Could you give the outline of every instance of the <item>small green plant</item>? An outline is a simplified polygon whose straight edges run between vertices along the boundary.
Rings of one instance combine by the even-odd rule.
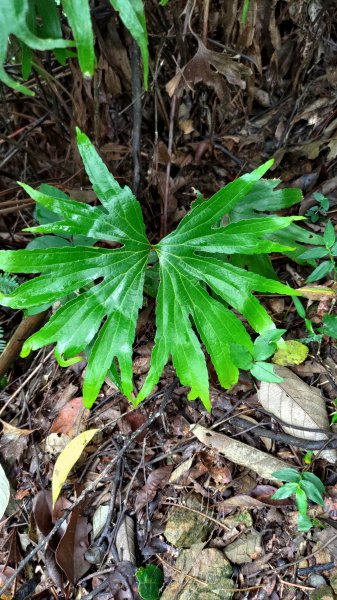
[[[330,203],[328,198],[327,198],[322,194],[318,192],[314,192],[313,195],[318,204],[311,207],[305,214],[305,215],[312,223],[316,223],[327,216],[327,212],[329,208]]]
[[[307,283],[311,283],[319,280],[326,276],[332,271],[336,278],[336,265],[335,258],[337,255],[337,250],[336,233],[331,220],[328,220],[324,232],[322,239],[322,244],[313,248],[308,249],[299,256],[299,259],[303,260],[307,260],[324,258],[328,259],[318,265],[307,279]]]
[[[0,252],[0,268],[9,273],[37,273],[41,275],[24,283],[11,293],[0,294],[0,305],[38,312],[60,301],[60,306],[44,326],[25,341],[21,355],[25,357],[32,351],[56,342],[55,355],[62,367],[83,359],[81,353],[85,352],[88,359],[83,391],[85,406],[92,407],[107,374],[135,406],[151,393],[170,357],[182,385],[190,386],[189,399],[201,398],[206,408],[210,409],[208,372],[202,344],[210,357],[222,386],[228,388],[237,382],[240,368],[247,368],[260,380],[275,381],[274,367],[265,361],[273,353],[282,333],[276,329],[270,316],[252,292],[277,293],[295,296],[299,293],[276,280],[231,264],[227,258],[243,252],[248,256],[291,251],[290,238],[286,245],[268,237],[292,226],[299,217],[281,217],[274,215],[253,215],[224,224],[233,209],[243,201],[246,212],[258,194],[261,211],[263,203],[278,206],[298,198],[298,190],[273,190],[276,183],[261,179],[273,162],[269,161],[251,173],[244,175],[217,192],[208,200],[198,199],[176,229],[154,246],[147,238],[140,205],[128,187],[121,188],[104,164],[87,137],[78,130],[78,147],[87,172],[101,205],[91,206],[72,200],[57,190],[38,191],[21,184],[38,205],[54,214],[48,217],[49,222],[27,229],[36,234],[50,234],[47,245],[24,250]],[[154,260],[158,268],[159,285],[156,295],[156,334],[149,372],[137,397],[133,396],[132,371],[132,350],[138,313],[143,304],[143,292],[146,272],[154,268]],[[258,335],[254,343],[240,319],[230,308],[243,316]],[[118,243],[118,248],[105,247],[103,241]]]
[[[293,301],[298,314],[304,320],[306,328],[308,332],[308,336],[300,341],[307,343],[316,342],[320,342],[324,335],[333,338],[337,339],[337,315],[327,313],[323,314],[322,322],[323,321],[322,327],[318,327],[315,332],[313,324],[311,320],[307,318],[305,309],[302,303],[299,298],[293,296]]]
[[[149,564],[145,566],[147,567],[142,567],[137,570],[135,574],[138,582],[138,592],[143,600],[159,600],[160,596],[160,591],[164,583],[164,578],[162,570],[153,564]]]
[[[294,496],[299,513],[297,525],[299,531],[309,531],[311,527],[315,524],[308,516],[307,512],[308,508],[308,499],[319,505],[324,506],[324,501],[322,495],[326,492],[324,484],[317,476],[310,472],[304,471],[300,474],[296,469],[290,468],[285,468],[273,473],[274,477],[286,483],[279,488],[271,498],[275,500],[279,500]]]

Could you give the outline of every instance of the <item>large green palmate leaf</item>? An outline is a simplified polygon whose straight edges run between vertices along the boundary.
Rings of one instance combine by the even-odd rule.
[[[301,190],[296,188],[277,188],[281,182],[278,178],[268,180],[260,180],[241,202],[236,205],[230,213],[228,217],[230,222],[237,222],[243,219],[259,218],[263,218],[273,213],[289,208],[301,202],[302,198]],[[308,244],[318,245],[322,245],[323,241],[322,237],[309,230],[292,223],[290,226],[285,229],[276,231],[267,237],[282,244],[288,244],[292,246],[292,252],[284,251],[293,260],[297,261]],[[259,256],[249,257],[242,255],[235,257],[234,264],[240,266],[244,265],[253,270],[272,278],[276,278],[276,274],[273,270],[269,257],[265,256]]]
[[[298,294],[287,286],[225,262],[222,256],[243,252],[249,254],[289,251],[288,247],[265,237],[289,226],[296,217],[283,218],[276,216],[248,219],[220,227],[221,219],[251,191],[270,166],[272,161],[230,183],[207,201],[197,201],[175,230],[154,247],[147,239],[140,206],[128,187],[121,188],[102,161],[87,137],[78,131],[78,146],[84,165],[101,205],[93,207],[70,199],[61,194],[49,195],[22,184],[27,193],[42,207],[58,215],[58,220],[29,229],[35,233],[46,233],[58,236],[85,236],[101,246],[97,247],[69,245],[65,247],[0,252],[0,268],[11,273],[40,273],[38,277],[28,280],[9,294],[0,294],[0,303],[13,308],[26,309],[51,306],[57,301],[64,300],[45,325],[24,343],[22,355],[52,343],[56,343],[55,354],[61,364],[65,365],[81,359],[80,353],[86,351],[88,359],[83,392],[85,404],[89,407],[94,403],[107,372],[135,406],[146,397],[157,383],[170,356],[182,384],[190,387],[189,399],[200,398],[206,407],[210,409],[208,375],[202,343],[212,361],[221,384],[228,388],[238,380],[238,369],[230,345],[239,345],[251,352],[254,345],[241,320],[230,308],[244,316],[256,332],[263,333],[275,327],[271,318],[252,292]],[[144,274],[154,250],[159,260],[160,282],[157,296],[156,319],[157,329],[150,370],[143,387],[135,400],[132,394],[132,350],[138,313],[143,301]]]
[[[9,37],[12,33],[27,47],[39,50],[44,50],[56,48],[65,48],[74,44],[67,40],[56,38],[43,38],[36,35],[28,26],[30,7],[28,0],[0,0],[0,80],[8,86],[27,95],[34,95],[34,93],[28,88],[11,78],[4,68],[4,64],[6,57]]]

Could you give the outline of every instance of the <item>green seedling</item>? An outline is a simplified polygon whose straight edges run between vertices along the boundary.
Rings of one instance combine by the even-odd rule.
[[[314,192],[313,195],[318,204],[311,207],[305,214],[306,217],[309,218],[312,223],[315,223],[324,218],[325,218],[329,209],[329,199],[322,194],[318,192]]]
[[[275,493],[271,499],[280,500],[294,496],[299,513],[297,525],[299,531],[307,532],[314,526],[314,522],[309,517],[307,513],[308,509],[308,499],[317,504],[323,507],[324,503],[322,495],[326,492],[325,487],[321,480],[314,474],[306,471],[299,473],[296,469],[290,468],[285,468],[273,473],[273,477],[285,482]]]

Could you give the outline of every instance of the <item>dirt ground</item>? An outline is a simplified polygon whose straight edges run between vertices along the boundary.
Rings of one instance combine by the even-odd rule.
[[[325,337],[318,343],[310,343],[307,361],[290,369],[290,389],[300,386],[307,403],[299,408],[307,446],[296,445],[296,424],[282,430],[282,422],[291,420],[288,412],[278,418],[262,400],[258,383],[244,371],[234,388],[224,392],[211,369],[212,414],[207,413],[200,402],[188,402],[186,388],[181,387],[170,364],[152,395],[135,410],[108,378],[91,412],[84,408],[81,395],[85,360],[64,369],[57,365],[50,346],[22,359],[16,353],[0,389],[1,460],[12,487],[10,504],[0,526],[0,588],[17,572],[17,577],[0,599],[95,598],[99,600],[140,598],[135,572],[140,566],[157,565],[165,576],[160,596],[167,600],[209,600],[223,598],[288,600],[337,597],[337,511],[336,436],[327,450],[319,434],[329,429],[337,395],[336,339]],[[309,216],[306,227],[321,235],[328,217],[336,224],[337,198],[337,7],[335,0],[250,0],[246,22],[242,23],[242,0],[173,0],[164,8],[155,0],[146,0],[150,58],[150,90],[144,92],[135,45],[108,2],[94,1],[92,11],[96,41],[97,70],[92,80],[84,80],[75,59],[62,68],[50,54],[36,54],[37,65],[27,85],[37,93],[31,99],[0,85],[0,249],[24,249],[33,236],[22,229],[34,223],[34,203],[15,182],[23,181],[35,188],[44,183],[53,184],[80,202],[96,202],[75,145],[75,125],[86,131],[120,184],[130,184],[141,202],[150,239],[155,241],[174,228],[188,211],[197,189],[207,198],[234,178],[275,157],[271,176],[303,191],[303,201],[291,213]],[[280,482],[262,476],[273,459],[315,472],[328,487],[324,507],[309,506],[309,516],[320,520],[307,534],[297,530],[297,511],[293,498],[271,500]],[[51,502],[51,482],[56,456],[75,435],[90,429],[99,429],[69,476],[53,511]],[[134,352],[135,385],[138,390],[148,371],[155,329],[154,301],[149,297],[140,313]],[[290,298],[259,295],[278,327],[287,329],[286,339],[305,339],[307,331]],[[36,329],[41,315],[22,323],[22,312],[2,308],[0,322],[6,340],[27,338],[29,328]],[[251,459],[227,458],[207,441],[203,428],[248,445]],[[279,254],[272,261],[281,281],[301,288],[311,270]],[[325,310],[335,313],[334,300],[306,299],[307,317],[319,328]],[[41,542],[68,508],[68,517],[44,550]],[[329,198],[328,211],[318,213],[314,192]],[[264,471],[257,468],[259,452],[264,452]],[[326,278],[319,283],[333,290],[336,283]],[[30,552],[31,558],[18,573],[17,568]],[[308,455],[318,439],[318,454]],[[75,501],[85,489],[84,501]]]

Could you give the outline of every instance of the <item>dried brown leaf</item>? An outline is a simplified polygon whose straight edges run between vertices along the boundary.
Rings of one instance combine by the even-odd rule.
[[[66,531],[58,545],[55,555],[57,563],[65,573],[70,583],[75,584],[89,569],[91,565],[85,558],[85,553],[89,546],[89,541],[88,536],[91,529],[87,518],[81,515],[82,508],[80,504],[72,510]]]
[[[208,429],[199,425],[191,425],[191,432],[205,445],[215,449],[222,454],[229,460],[235,464],[239,464],[256,472],[262,477],[266,479],[275,479],[272,475],[273,472],[290,466],[289,464],[271,456],[270,455],[230,437]]]
[[[284,422],[289,423],[289,427],[281,425],[284,430],[291,435],[309,440],[327,440],[328,436],[323,432],[311,431],[316,429],[330,431],[329,423],[325,401],[318,389],[305,383],[288,368],[276,366],[275,371],[285,380],[280,383],[272,383],[262,382],[258,394],[259,399],[263,407],[278,418]],[[320,456],[324,458],[330,462],[335,463],[337,458],[336,450],[333,449],[321,450]],[[311,430],[306,432],[306,428]]]
[[[238,86],[242,89],[246,89],[246,83],[243,78],[248,77],[252,73],[249,68],[237,62],[227,55],[222,53],[212,51],[207,49],[199,38],[198,40],[198,50],[194,57],[186,64],[184,68],[175,75],[166,85],[166,90],[171,98],[174,94],[181,96],[185,88],[189,92],[193,88],[194,84],[201,82],[213,88],[220,100],[225,99],[226,89],[226,83],[221,75],[224,76],[229,84]]]
[[[149,502],[150,502],[156,497],[157,491],[161,489],[165,486],[172,471],[172,465],[167,465],[169,466],[161,467],[151,472],[147,480],[145,485],[138,493],[135,502],[135,509],[137,513],[140,510]]]
[[[76,397],[69,401],[63,406],[54,420],[51,427],[51,433],[60,433],[67,434],[71,439],[81,432],[81,422],[85,416],[89,414],[89,412],[84,406],[82,397]]]
[[[135,530],[134,523],[133,519],[126,514],[121,523],[117,533],[116,540],[116,547],[119,557],[121,561],[126,561],[130,562],[136,566],[135,539]]]

